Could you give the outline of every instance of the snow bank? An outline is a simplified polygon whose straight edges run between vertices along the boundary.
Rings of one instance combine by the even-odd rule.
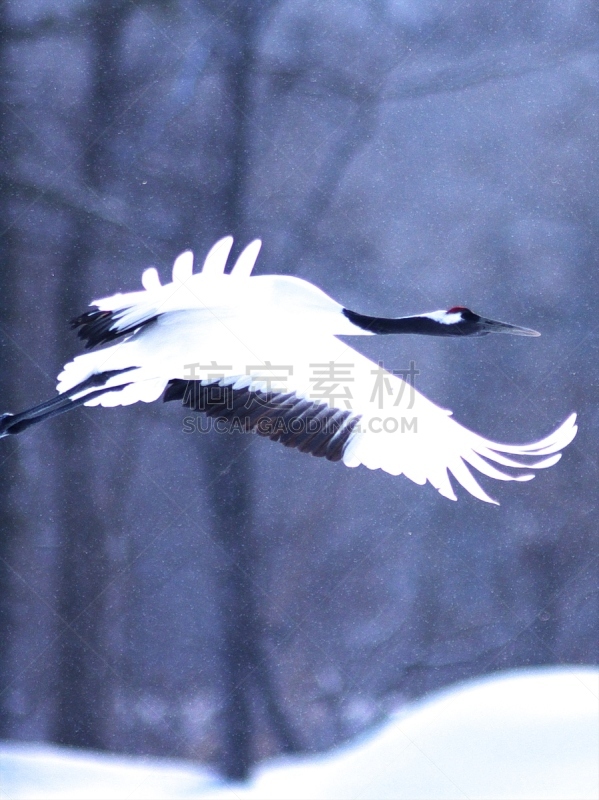
[[[47,800],[54,798],[120,800],[178,798],[252,800],[434,800],[464,798],[531,800],[597,800],[599,793],[599,670],[590,668],[551,668],[504,673],[451,688],[415,705],[373,733],[326,756],[279,761],[261,767],[247,786],[217,784],[209,772],[178,763],[93,755],[47,746],[5,745],[0,751],[0,798]]]
[[[574,668],[510,672],[455,687],[417,705],[407,713],[390,721],[383,729],[346,748],[326,757],[262,768],[248,789],[213,792],[205,797],[271,800],[430,800],[469,798],[528,800],[596,800],[599,796],[599,670]]]
[[[115,756],[57,746],[2,743],[0,747],[0,800],[184,800],[200,798],[207,789],[221,782],[207,770],[182,761],[153,758]]]

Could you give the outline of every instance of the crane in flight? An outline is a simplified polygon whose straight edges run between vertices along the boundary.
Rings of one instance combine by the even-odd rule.
[[[553,466],[577,432],[574,413],[554,432],[536,443],[514,446],[489,441],[452,420],[451,412],[432,403],[414,388],[413,381],[372,362],[338,337],[355,335],[410,334],[441,336],[483,336],[494,332],[537,337],[537,331],[484,318],[462,306],[401,318],[375,318],[346,309],[313,284],[295,277],[276,275],[251,276],[262,243],[256,239],[243,250],[229,275],[225,271],[233,239],[227,236],[211,247],[200,273],[193,273],[193,254],[186,250],[173,263],[172,282],[162,286],[156,269],[146,269],[142,276],[143,290],[95,300],[72,324],[90,351],[76,357],[59,373],[56,397],[22,413],[0,415],[0,437],[16,434],[41,421],[83,405],[111,407],[143,402],[179,400],[192,411],[203,412],[224,430],[252,431],[307,453],[355,467],[361,464],[407,478],[423,486],[428,480],[445,498],[457,499],[449,475],[479,500],[494,503],[474,478],[471,469],[498,480],[528,480],[534,477],[530,470]]]

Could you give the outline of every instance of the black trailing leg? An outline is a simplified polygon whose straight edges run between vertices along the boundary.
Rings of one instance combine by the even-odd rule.
[[[17,414],[6,413],[0,416],[0,438],[10,435],[20,433],[32,425],[71,410],[93,399],[109,392],[123,389],[127,384],[121,384],[117,387],[112,387],[108,389],[101,388],[72,399],[76,394],[96,386],[103,386],[113,376],[135,369],[137,367],[130,367],[125,369],[107,371],[93,375],[70,390],[68,394],[60,395],[48,401]]]

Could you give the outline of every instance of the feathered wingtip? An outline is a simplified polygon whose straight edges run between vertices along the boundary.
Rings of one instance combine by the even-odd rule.
[[[71,328],[78,329],[77,336],[85,342],[86,349],[111,342],[136,330],[139,324],[153,321],[157,315],[151,314],[128,325],[119,323],[120,318],[125,316],[128,309],[147,301],[147,294],[164,290],[168,291],[168,287],[162,285],[156,268],[150,266],[142,274],[142,286],[145,291],[128,294],[119,294],[92,302],[92,309],[71,320]],[[233,237],[227,236],[215,243],[206,256],[201,273],[208,276],[224,276],[228,258],[233,244]],[[250,277],[261,248],[261,240],[257,239],[253,241],[241,252],[230,274],[240,278]],[[174,261],[172,272],[172,285],[183,285],[193,276],[194,256],[190,249],[180,254]]]
[[[506,445],[494,445],[493,449],[503,452],[514,453],[521,455],[525,455],[536,456],[555,453],[564,449],[575,437],[578,430],[576,423],[577,415],[573,412],[564,422],[562,425],[551,434],[540,441],[527,445],[514,446]]]
[[[211,249],[207,255],[202,268],[202,274],[212,276],[224,275],[228,260],[233,244],[233,237],[227,236],[217,242]],[[238,277],[250,277],[260,251],[262,243],[260,239],[256,239],[246,246],[237,259],[231,271],[231,275]],[[187,254],[183,253],[177,261],[182,258]]]
[[[239,256],[232,270],[232,275],[243,278],[246,277],[250,277],[258,257],[261,248],[262,242],[259,238],[249,243]]]
[[[468,464],[483,474],[496,479],[505,480],[528,481],[535,477],[533,472],[517,475],[505,473],[492,466],[489,461],[504,467],[530,470],[543,469],[553,466],[561,459],[561,451],[572,442],[577,433],[576,414],[572,413],[553,433],[541,440],[527,445],[507,445],[484,440],[480,437],[476,437],[478,441],[469,453],[463,457]],[[469,492],[483,501],[499,505],[483,491],[464,464],[464,470],[460,470],[458,475],[452,468],[455,477]],[[504,453],[525,459],[524,463],[503,455]]]
[[[202,274],[214,276],[225,274],[227,262],[233,243],[233,237],[227,236],[217,242],[211,249],[206,257],[202,270]],[[246,246],[237,259],[231,271],[231,275],[238,277],[250,277],[260,251],[262,243],[260,239],[256,239]]]
[[[561,452],[574,438],[577,432],[575,413],[570,415],[565,422],[548,436],[534,443],[521,445],[502,444],[486,439],[452,420],[450,415],[442,413],[430,416],[428,429],[423,428],[417,433],[422,439],[406,454],[406,449],[389,446],[384,437],[370,436],[367,430],[358,432],[350,442],[343,456],[344,463],[351,468],[363,464],[370,469],[382,469],[393,475],[403,475],[421,486],[429,482],[443,497],[457,501],[452,479],[474,497],[487,503],[499,505],[478,483],[478,473],[490,478],[503,481],[530,481],[534,476],[534,470],[552,467],[561,457]]]
[[[215,276],[224,275],[233,243],[233,237],[228,236],[221,239],[214,244],[208,253],[202,267],[201,274],[209,276]],[[237,259],[231,271],[231,275],[238,277],[250,277],[260,251],[262,243],[259,238],[251,242],[242,252]],[[193,275],[194,255],[190,249],[180,254],[175,260],[172,271],[172,282],[184,284]],[[146,291],[152,291],[162,288],[158,272],[153,266],[142,272],[142,285]]]

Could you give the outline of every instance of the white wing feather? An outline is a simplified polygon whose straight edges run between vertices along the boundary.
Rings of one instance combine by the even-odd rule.
[[[156,268],[152,267],[145,269],[142,275],[142,285],[146,291],[154,291],[161,288],[160,278]]]
[[[211,249],[206,257],[202,270],[203,275],[223,275],[229,254],[233,244],[233,237],[227,236],[217,242]]]
[[[260,251],[262,243],[260,239],[256,239],[245,248],[239,256],[232,270],[231,274],[236,277],[243,278],[250,277]]]
[[[184,284],[193,275],[193,252],[188,250],[180,254],[176,259],[173,265],[172,278],[173,283]]]

